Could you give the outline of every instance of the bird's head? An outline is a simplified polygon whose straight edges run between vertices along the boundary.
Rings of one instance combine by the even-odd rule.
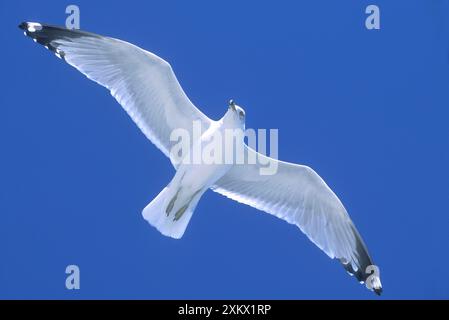
[[[245,125],[245,111],[239,106],[231,99],[228,104],[228,109],[223,119],[225,122],[234,127],[236,127],[244,129]]]

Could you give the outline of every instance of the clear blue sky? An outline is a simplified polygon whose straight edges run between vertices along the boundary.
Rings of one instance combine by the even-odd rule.
[[[188,96],[208,115],[218,120],[225,112],[228,99],[233,98],[246,109],[248,128],[279,128],[280,159],[312,166],[339,195],[364,238],[376,263],[380,266],[385,298],[449,298],[449,5],[448,1],[302,1],[289,2],[195,1],[77,1],[73,2],[53,1],[1,1],[0,6],[1,35],[0,196],[0,298],[345,298],[368,299],[377,297],[347,275],[341,266],[318,249],[295,227],[273,217],[210,192],[203,197],[182,240],[165,239],[141,217],[141,210],[168,183],[174,173],[169,161],[141,133],[107,91],[23,36],[17,25],[24,20],[64,25],[66,4],[76,3],[81,9],[81,29],[130,41],[169,60]],[[381,8],[381,31],[365,30],[365,7],[373,2]],[[81,269],[81,291],[65,290],[65,266],[76,263]]]

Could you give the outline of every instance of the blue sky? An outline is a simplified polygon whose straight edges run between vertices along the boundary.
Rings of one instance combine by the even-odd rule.
[[[75,1],[4,1],[0,2],[2,82],[0,130],[0,298],[264,298],[268,299],[333,298],[371,299],[377,297],[348,276],[341,266],[318,249],[294,226],[209,191],[203,197],[182,240],[178,241],[163,237],[142,218],[141,211],[175,174],[168,160],[141,133],[107,91],[23,36],[17,25],[24,20],[64,25],[68,3],[80,6],[82,29],[130,41],[163,57],[172,64],[178,78],[191,100],[209,116],[218,120],[224,113],[231,97],[246,109],[247,128],[279,128],[279,158],[311,166],[322,176],[342,200],[363,237],[381,273],[385,298],[449,298],[449,167],[449,2],[435,1],[313,1],[270,2],[214,1]],[[73,263],[81,268],[81,291],[65,290],[65,267]],[[381,11],[381,30],[368,31],[364,26],[366,5],[377,4]]]

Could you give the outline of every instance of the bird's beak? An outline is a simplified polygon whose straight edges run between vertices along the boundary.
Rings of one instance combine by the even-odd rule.
[[[228,106],[229,104],[229,109],[232,109],[230,110],[236,111],[235,103],[232,99],[230,100]]]

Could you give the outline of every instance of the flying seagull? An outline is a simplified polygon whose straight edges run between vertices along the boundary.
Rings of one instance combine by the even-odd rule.
[[[373,270],[374,264],[360,235],[339,199],[315,171],[306,166],[280,161],[266,156],[245,145],[243,139],[238,141],[243,145],[245,158],[256,156],[260,161],[255,163],[245,162],[241,164],[210,164],[192,165],[176,161],[171,150],[177,142],[170,138],[172,132],[180,128],[193,135],[193,122],[200,124],[202,129],[200,138],[189,146],[205,144],[214,133],[228,129],[245,129],[245,111],[231,100],[224,116],[218,121],[211,120],[193,105],[179,84],[169,63],[152,53],[124,41],[91,33],[32,22],[24,22],[19,25],[25,34],[77,69],[90,79],[107,88],[145,135],[151,141],[170,159],[177,172],[171,181],[142,212],[144,218],[164,235],[174,238],[181,238],[199,200],[206,190],[210,189],[227,197],[271,214],[299,227],[302,232],[331,258],[337,258],[347,271],[379,295],[382,291],[379,274]],[[277,172],[269,176],[260,174],[263,160],[276,164]]]

